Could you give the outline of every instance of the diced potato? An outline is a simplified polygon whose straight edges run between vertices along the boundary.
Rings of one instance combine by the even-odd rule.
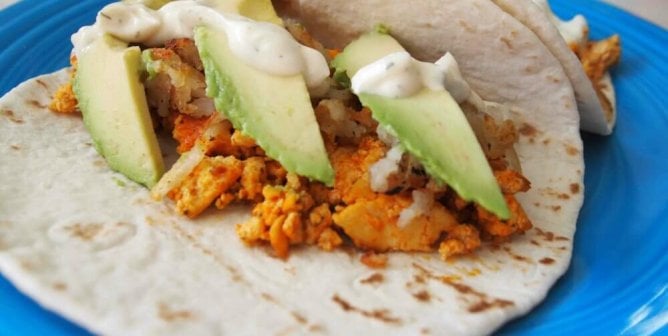
[[[233,157],[218,157],[212,158],[206,157],[178,187],[169,192],[168,196],[176,201],[176,208],[178,212],[192,218],[196,217],[207,208],[224,192],[235,184],[241,176],[243,168],[242,162]]]
[[[356,245],[362,248],[377,251],[399,250],[404,251],[431,251],[435,242],[440,238],[441,234],[448,231],[458,224],[454,217],[442,206],[437,204],[432,207],[428,214],[416,217],[404,228],[398,227],[396,223],[402,210],[411,204],[411,197],[380,195],[377,199],[369,201],[360,201],[333,215],[334,223],[343,229]]]

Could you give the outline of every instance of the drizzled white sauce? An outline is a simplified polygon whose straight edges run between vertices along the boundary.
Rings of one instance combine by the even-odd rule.
[[[434,197],[433,193],[423,189],[420,190],[413,190],[412,195],[413,203],[408,207],[403,209],[400,214],[399,218],[397,222],[397,226],[402,229],[406,227],[415,219],[420,216],[428,214],[433,206],[434,202]]]
[[[225,32],[231,49],[234,54],[249,65],[261,71],[278,76],[287,76],[303,74],[309,88],[319,88],[329,75],[329,69],[326,60],[318,51],[299,44],[284,28],[271,23],[254,21],[242,16],[224,13],[206,5],[206,2],[194,0],[183,0],[168,3],[157,11],[140,4],[114,3],[103,8],[98,14],[95,24],[81,28],[72,38],[75,55],[81,55],[94,42],[106,33],[128,43],[137,43],[152,47],[164,45],[167,40],[178,38],[193,38],[195,27],[205,26]]]
[[[375,192],[387,192],[389,189],[389,180],[390,176],[398,172],[400,168],[399,165],[405,152],[401,146],[395,132],[391,129],[379,124],[376,130],[379,139],[390,148],[383,158],[380,159],[374,163],[369,167],[369,180],[371,189]]]
[[[570,20],[566,21],[563,21],[553,13],[547,1],[548,0],[531,0],[537,5],[546,13],[552,23],[559,31],[562,36],[569,46],[574,45],[581,47],[588,41],[588,24],[585,18],[581,15],[577,15]]]
[[[360,69],[351,79],[352,89],[354,93],[358,94],[362,93],[373,94],[391,98],[399,98],[410,97],[425,88],[436,91],[447,90],[457,102],[462,102],[470,96],[471,90],[468,84],[461,75],[457,62],[449,52],[435,63],[422,62],[415,59],[407,52],[403,51],[390,54]]]
[[[457,62],[449,52],[435,63],[422,62],[412,58],[408,52],[403,51],[390,54],[360,69],[351,80],[352,91],[356,94],[365,93],[378,95],[391,98],[397,98],[410,97],[425,88],[436,91],[448,91],[458,103],[470,100],[482,106],[482,101],[472,90],[461,74]],[[379,137],[390,149],[385,156],[370,166],[369,170],[370,186],[374,192],[387,192],[389,188],[389,178],[399,171],[399,167],[404,151],[392,130],[379,125],[377,132]],[[411,216],[405,215],[406,221],[410,221]]]
[[[389,177],[399,171],[399,164],[404,153],[403,148],[397,143],[388,151],[384,157],[377,161],[369,167],[370,187],[375,192],[387,192],[389,189]]]

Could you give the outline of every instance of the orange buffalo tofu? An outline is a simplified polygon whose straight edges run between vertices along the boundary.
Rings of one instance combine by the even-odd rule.
[[[168,193],[168,196],[176,202],[176,208],[178,212],[191,218],[195,217],[205,210],[224,192],[235,184],[242,175],[243,167],[243,163],[234,157],[229,156],[227,157],[205,157],[180,185]]]
[[[341,227],[357,246],[363,249],[378,251],[398,250],[405,251],[433,251],[433,244],[440,238],[441,234],[458,224],[454,217],[441,205],[435,205],[424,215],[416,217],[405,227],[398,227],[397,222],[401,211],[412,203],[410,197],[394,195],[379,195],[375,200],[361,200],[347,207],[342,211],[334,214],[333,218],[336,225]]]

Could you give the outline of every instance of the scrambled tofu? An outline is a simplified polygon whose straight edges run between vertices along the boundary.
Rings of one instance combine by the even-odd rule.
[[[386,192],[374,192],[370,186],[369,168],[385,156],[390,148],[380,138],[376,131],[378,125],[367,108],[363,108],[344,88],[332,87],[329,96],[317,102],[315,112],[336,177],[332,188],[287,172],[279,163],[268,157],[253,139],[234,129],[231,123],[214,110],[204,94],[205,88],[202,66],[192,40],[180,39],[167,42],[165,48],[147,49],[153,61],[152,74],[145,82],[148,101],[158,129],[171,135],[178,143],[177,152],[184,153],[194,150],[201,150],[204,158],[166,193],[175,203],[177,212],[193,219],[214,205],[220,210],[233,203],[252,204],[252,218],[246,222],[236,224],[236,234],[248,245],[268,244],[278,258],[286,258],[292,246],[314,245],[328,252],[349,243],[366,251],[365,263],[378,267],[384,266],[387,258],[374,252],[399,251],[437,251],[444,259],[473,252],[480,247],[483,240],[501,241],[531,229],[531,222],[513,195],[527,190],[531,187],[512,161],[512,147],[518,138],[514,125],[508,122],[497,123],[493,118],[486,116],[481,120],[481,141],[512,214],[510,220],[504,221],[477,205],[463,200],[453,190],[432,180],[409,154],[404,154],[398,173],[391,175],[387,181],[392,187]],[[60,111],[69,111],[77,105],[69,84],[61,88],[54,97],[53,104]],[[430,198],[422,211],[409,216],[405,224],[399,220],[415,201],[413,195],[417,191]],[[292,31],[301,41],[322,49],[303,29],[292,27]],[[592,53],[600,54],[596,48],[592,48]]]
[[[604,40],[598,41],[589,41],[584,47],[571,46],[572,49],[581,61],[584,71],[593,84],[598,97],[606,113],[606,117],[610,120],[612,117],[613,108],[612,104],[603,92],[606,89],[602,80],[610,68],[618,63],[621,55],[621,50],[620,39],[618,35],[614,35]]]
[[[168,196],[176,201],[176,208],[178,212],[191,218],[196,217],[205,210],[223,193],[227,191],[236,184],[239,179],[243,174],[245,163],[232,156],[218,156],[216,157],[205,157],[185,179],[179,186],[169,192]]]
[[[51,111],[58,113],[69,114],[78,113],[78,102],[75,95],[73,91],[73,81],[76,71],[76,66],[77,62],[76,57],[72,56],[70,60],[72,66],[71,68],[70,77],[71,81],[62,86],[55,92],[51,102],[49,106],[48,106]]]

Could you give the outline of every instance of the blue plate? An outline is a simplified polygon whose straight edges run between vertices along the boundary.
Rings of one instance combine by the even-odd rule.
[[[510,323],[498,333],[505,335],[554,335],[585,334],[625,335],[668,334],[668,231],[664,228],[668,221],[668,112],[666,102],[668,95],[668,32],[620,10],[598,2],[579,0],[552,0],[552,5],[561,17],[570,17],[576,13],[584,14],[590,22],[594,39],[617,33],[621,35],[623,46],[623,62],[613,72],[618,94],[619,125],[611,137],[601,137],[584,134],[586,166],[586,199],[578,223],[573,260],[567,274],[560,280],[543,303],[529,315]],[[30,77],[54,71],[67,65],[70,48],[69,37],[80,26],[92,23],[97,10],[110,0],[25,0],[0,12],[0,67],[0,96]],[[56,315],[44,310],[0,277],[0,335],[87,335],[85,331]]]

